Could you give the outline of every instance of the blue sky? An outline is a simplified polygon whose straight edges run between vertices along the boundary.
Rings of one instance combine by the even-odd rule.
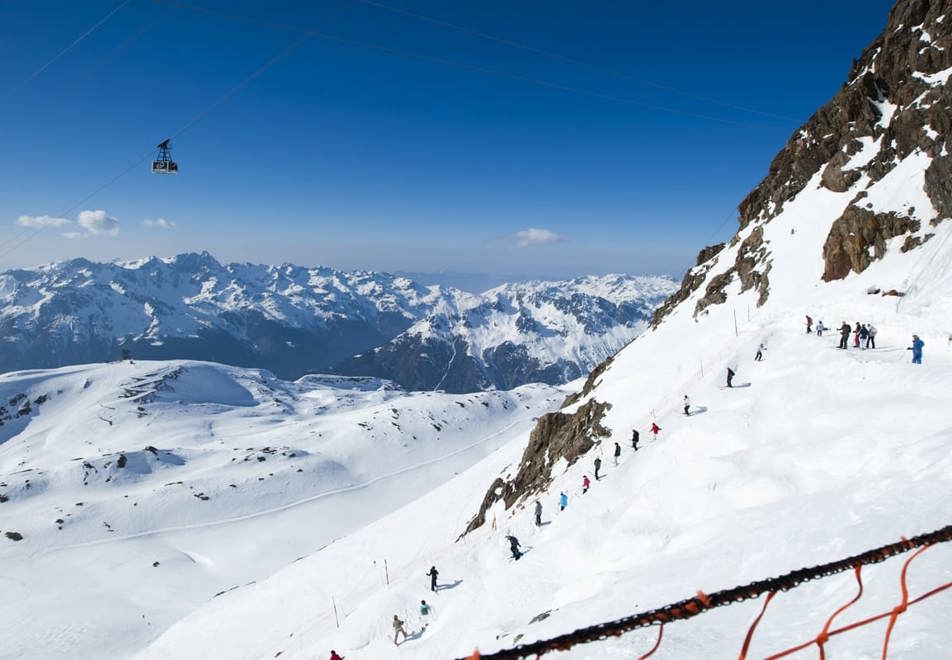
[[[680,274],[700,247],[732,234],[737,203],[766,173],[770,160],[800,123],[839,89],[853,57],[881,31],[890,3],[880,0],[780,3],[545,2],[386,0],[382,3],[517,43],[521,49],[356,0],[318,2],[197,0],[193,3],[130,0],[94,31],[35,76],[36,72],[119,4],[119,0],[37,1],[0,3],[0,136],[0,254],[0,269],[77,256],[108,259],[206,249],[222,260],[302,263],[383,270],[476,272],[520,276],[561,276],[608,272],[665,272]],[[151,176],[147,161],[112,179],[198,117],[172,144],[182,173],[177,177]],[[309,38],[224,102],[199,114],[301,35],[269,24],[323,32],[337,39]],[[48,227],[36,235],[17,223],[22,215]],[[161,217],[167,226],[143,226]]]

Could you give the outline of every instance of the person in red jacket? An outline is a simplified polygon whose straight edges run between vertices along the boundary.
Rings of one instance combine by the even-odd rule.
[[[590,481],[586,474],[585,476],[584,474],[582,483],[583,485],[583,494],[587,492],[590,486]]]
[[[330,656],[329,660],[343,660],[343,657],[337,654],[335,650],[331,650]]]
[[[651,426],[651,431],[655,439],[657,439],[658,435],[661,430],[661,429],[654,421]]]

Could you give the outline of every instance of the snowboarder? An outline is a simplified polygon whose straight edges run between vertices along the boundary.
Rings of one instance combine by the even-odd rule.
[[[823,324],[822,320],[821,320],[817,322],[816,329],[816,336],[821,337],[825,328],[824,324]]]
[[[875,338],[877,330],[871,323],[867,325],[867,330],[868,334],[867,339],[866,348],[870,348],[875,349]]]
[[[599,480],[599,471],[601,467],[601,459],[597,456],[594,461],[594,473],[596,481]]]
[[[683,413],[686,417],[690,415],[690,401],[688,396],[684,394],[683,403]]]
[[[437,584],[438,572],[435,566],[431,566],[431,569],[425,574],[431,577],[431,591],[436,592],[437,590]]]
[[[922,350],[924,346],[924,343],[918,335],[913,334],[912,346],[907,349],[912,351],[912,363],[917,364],[922,364]]]
[[[654,422],[652,422],[651,429],[650,429],[652,434],[653,434],[655,440],[657,440],[658,436],[658,435],[662,429]]]
[[[335,650],[331,650],[329,660],[344,660],[343,656],[338,655],[336,651]]]
[[[808,315],[806,315],[806,331],[808,334],[812,333],[812,325],[813,321],[811,317]]]
[[[615,442],[614,457],[614,464],[617,468],[621,452],[621,448],[619,443]]]
[[[637,429],[633,429],[632,434],[632,438],[631,438],[633,450],[636,451],[638,450],[638,444],[640,435]]]
[[[726,385],[729,389],[733,387],[732,382],[733,379],[736,374],[736,369],[731,367],[735,367],[737,365],[731,365],[727,367],[727,372]]]
[[[536,499],[535,504],[535,511],[534,509],[535,517],[535,523],[538,528],[542,525],[541,517],[542,513],[542,506],[540,501]]]
[[[425,600],[421,600],[419,611],[423,621],[423,628],[425,629],[429,624],[429,620],[428,618],[432,611],[431,607]]]
[[[394,632],[394,644],[398,645],[397,639],[398,635],[402,634],[405,642],[408,636],[404,628],[404,622],[400,619],[396,613],[393,617],[392,625]]]
[[[520,548],[520,544],[517,538],[511,535],[507,535],[506,538],[510,544],[510,548],[513,560],[518,560],[523,554]]]
[[[590,481],[587,475],[583,475],[583,491],[582,489],[583,494],[587,492],[590,486]]]
[[[566,509],[568,502],[568,498],[566,492],[560,492],[559,503],[560,507],[560,511],[564,511]]]
[[[840,336],[839,348],[844,350],[848,348],[848,343],[849,335],[851,331],[849,324],[843,321],[840,328]]]
[[[755,361],[763,361],[763,351],[765,350],[765,346],[763,342],[761,342],[758,347],[757,351],[755,355]],[[819,327],[818,325],[817,331],[818,335],[820,332]]]
[[[858,321],[853,329],[854,337],[854,348],[860,348],[860,336],[862,329],[861,325]]]

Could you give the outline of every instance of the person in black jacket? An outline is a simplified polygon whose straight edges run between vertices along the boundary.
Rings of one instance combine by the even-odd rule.
[[[506,538],[510,544],[510,548],[513,560],[518,560],[523,554],[520,548],[520,544],[517,538],[511,535],[507,535]]]
[[[844,321],[841,326],[840,329],[841,338],[839,344],[839,349],[847,349],[849,337],[852,330],[851,326]]]
[[[638,450],[638,444],[640,435],[637,429],[633,429],[631,441],[633,450],[636,451]]]
[[[437,584],[438,572],[435,566],[431,566],[431,568],[426,575],[431,577],[431,591],[436,592],[437,590]]]
[[[599,471],[601,467],[601,459],[597,456],[594,461],[594,474],[596,481],[599,480]]]
[[[619,443],[615,442],[614,455],[614,465],[617,467],[621,453],[621,448]]]

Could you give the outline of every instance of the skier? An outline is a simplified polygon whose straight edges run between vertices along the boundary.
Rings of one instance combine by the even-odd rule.
[[[857,322],[853,330],[854,336],[854,348],[860,348],[860,337],[862,329],[860,322]]]
[[[431,569],[425,574],[431,577],[431,591],[436,592],[437,590],[437,584],[438,572],[435,566],[431,566]]]
[[[542,509],[541,501],[537,500],[535,502],[535,511],[534,509],[535,517],[535,523],[537,527],[540,527],[542,523],[541,521]]]
[[[638,444],[640,435],[637,429],[633,429],[632,434],[632,446],[634,451],[638,451]]]
[[[688,395],[684,395],[683,402],[683,414],[688,417],[690,414],[689,409],[690,411],[690,403]]]
[[[336,651],[335,650],[331,650],[329,660],[344,660],[343,656],[338,655]]]
[[[429,624],[429,620],[428,618],[432,611],[431,607],[425,600],[421,600],[419,611],[422,618],[424,630]]]
[[[821,337],[825,328],[824,324],[823,324],[822,320],[821,320],[817,322],[816,331],[816,336]]]
[[[727,367],[727,372],[726,385],[729,389],[733,387],[732,382],[733,378],[736,374],[736,364],[732,364]]]
[[[587,492],[590,486],[590,481],[587,475],[583,475],[583,494]]]
[[[918,335],[913,334],[912,346],[907,349],[912,351],[912,363],[917,364],[922,364],[922,350],[924,346],[924,342],[920,339]]]
[[[851,331],[850,325],[843,320],[840,330],[840,336],[839,348],[844,350],[848,348],[848,343],[849,335]]]
[[[523,554],[520,548],[520,544],[517,538],[511,535],[507,535],[506,538],[510,544],[510,548],[513,560],[518,560]]]
[[[564,511],[566,509],[568,502],[568,498],[565,492],[560,492],[559,503],[560,507],[560,511]]]
[[[868,334],[867,339],[866,348],[870,348],[875,349],[875,336],[878,330],[871,323],[867,325],[867,330]]]
[[[654,439],[657,440],[658,436],[658,435],[662,429],[654,422],[653,422],[650,429],[652,434],[654,435]]]
[[[765,350],[765,346],[763,342],[761,342],[758,347],[757,351],[755,355],[755,361],[763,361],[763,351]],[[817,330],[819,336],[820,330],[818,325]]]
[[[861,348],[865,349],[868,348],[869,338],[869,334],[868,327],[864,324],[863,324],[859,335],[861,340],[862,340],[861,344]]]
[[[621,448],[619,443],[615,442],[614,457],[614,464],[617,468],[621,452]]]
[[[813,321],[811,317],[808,315],[806,315],[806,330],[807,334],[812,333],[812,325]]]
[[[599,480],[599,472],[601,465],[601,459],[597,456],[594,461],[594,473],[596,481]]]
[[[400,619],[396,613],[393,617],[392,625],[394,632],[394,644],[398,645],[397,639],[398,635],[402,634],[405,642],[408,636],[404,628],[404,622]]]

